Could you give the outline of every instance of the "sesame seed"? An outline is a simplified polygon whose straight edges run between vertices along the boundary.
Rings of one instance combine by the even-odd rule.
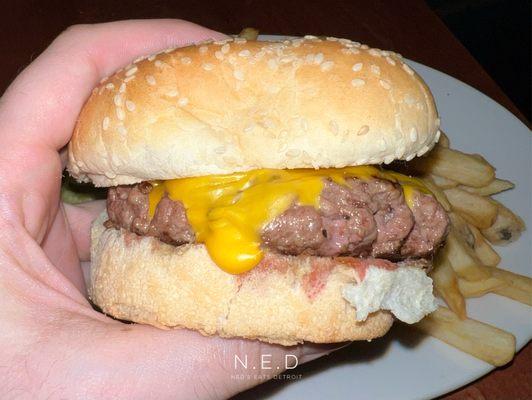
[[[120,85],[119,92],[120,93],[124,93],[126,89],[126,85],[127,84],[123,83]]]
[[[119,94],[118,94],[114,96],[113,99],[114,104],[118,107],[123,105],[123,97]]]
[[[187,105],[189,101],[188,98],[184,97],[183,97],[178,100],[178,105],[183,107]]]
[[[224,146],[220,146],[216,148],[215,148],[214,152],[217,154],[224,154],[226,151],[226,147]]]
[[[381,55],[386,57],[390,55],[390,52],[385,50],[380,50]]]
[[[409,155],[404,159],[407,161],[407,162],[412,160],[415,156],[415,154],[411,154]]]
[[[313,63],[315,58],[315,55],[311,53],[312,54],[307,54],[305,58],[305,62],[309,63]]]
[[[150,61],[154,61],[156,57],[156,55],[152,55],[148,57],[147,60]]]
[[[416,127],[412,127],[409,133],[410,140],[413,142],[415,142],[417,140],[418,136]]]
[[[116,114],[118,119],[120,120],[124,120],[125,116],[124,110],[120,107],[117,107],[116,110]]]
[[[244,79],[244,75],[242,71],[240,70],[234,70],[233,74],[234,78],[240,81],[243,81]]]
[[[110,124],[110,118],[106,116],[103,120],[102,123],[102,127],[105,132],[108,128]]]
[[[244,132],[247,133],[248,133],[252,132],[254,128],[254,124],[251,124],[249,125],[244,128]]]
[[[302,152],[298,149],[290,149],[284,154],[288,157],[296,157],[300,155],[301,153]]]
[[[352,86],[356,87],[360,87],[364,85],[365,85],[365,81],[362,79],[356,78],[351,81]]]
[[[327,71],[331,70],[334,64],[334,62],[332,61],[326,61],[320,65],[320,69],[323,71]]]
[[[264,126],[265,127],[269,129],[275,128],[275,124],[273,120],[269,118],[263,118],[262,122]]]
[[[213,42],[213,44],[218,45],[225,45],[223,44],[227,43],[228,39],[223,39],[225,40],[218,40]]]
[[[323,53],[319,53],[314,56],[314,63],[317,64],[321,64],[324,58],[324,57]]]
[[[293,56],[283,56],[279,58],[279,62],[283,64],[286,64],[291,62],[296,58]]]
[[[303,41],[302,39],[296,39],[292,40],[292,46],[296,48],[300,47],[300,46]]]
[[[175,47],[171,48],[169,48],[165,50],[164,49],[164,53],[168,54],[169,53],[175,50]]]
[[[202,63],[202,68],[207,71],[209,71],[213,69],[214,67],[214,65],[210,63],[204,63],[203,65]]]
[[[238,37],[234,39],[234,43],[241,44],[243,44],[247,42],[248,41],[244,38],[242,38]]]
[[[105,88],[109,90],[114,89],[114,85],[113,83],[109,83],[105,85]]]
[[[345,45],[346,44],[351,44],[351,40],[344,38],[340,38],[338,41],[343,44]]]
[[[278,69],[278,67],[277,60],[273,58],[271,59],[269,59],[267,63],[268,68],[274,71]]]
[[[207,52],[208,49],[207,46],[200,46],[199,48],[199,52],[202,56],[203,55]]]
[[[379,83],[384,89],[389,90],[391,87],[390,83],[387,81],[383,80],[379,80]]]
[[[248,57],[252,54],[251,53],[250,51],[246,49],[247,50],[243,50],[238,53],[239,56],[242,57]]]
[[[369,127],[368,125],[364,125],[360,127],[357,133],[357,136],[362,136],[368,133],[369,131]]]
[[[191,58],[187,57],[182,57],[180,60],[182,64],[187,65],[191,64],[192,61]]]
[[[123,136],[127,134],[127,130],[123,125],[119,125],[117,128],[118,133]]]
[[[216,51],[215,53],[215,57],[219,60],[223,60],[224,56],[222,52],[220,51]]]
[[[334,120],[330,120],[329,124],[329,128],[334,135],[337,135],[339,132],[339,128],[338,123]]]
[[[415,101],[414,97],[410,94],[406,94],[404,98],[405,103],[409,105],[413,105],[415,102]]]
[[[410,75],[414,75],[414,71],[406,64],[403,63],[402,68]]]
[[[129,100],[126,100],[125,104],[128,111],[132,112],[134,111],[136,107],[134,102]]]
[[[224,44],[221,48],[221,52],[224,54],[228,53],[230,49],[230,45],[226,43],[227,44]]]
[[[394,156],[392,155],[388,156],[387,155],[384,159],[384,163],[386,164],[390,164],[393,160],[394,162]]]
[[[144,58],[145,60],[145,56],[141,56],[137,57],[137,58],[133,60],[134,65],[135,64],[143,60]]]
[[[237,62],[237,59],[235,55],[231,54],[230,54],[227,59],[229,63],[230,64],[234,66]]]
[[[302,130],[306,132],[308,129],[308,123],[307,119],[303,118],[301,118],[300,125]]]
[[[390,65],[395,66],[396,64],[396,63],[391,57],[387,56],[386,59],[386,60]]]
[[[163,66],[163,62],[159,60],[156,60],[155,63],[154,63],[157,68],[161,68]]]
[[[132,80],[135,79],[135,75],[132,75],[124,79],[124,82],[127,83]]]
[[[365,44],[361,44],[360,47],[361,49],[365,50],[369,49],[369,46]]]
[[[339,40],[338,38],[334,37],[326,37],[327,42],[328,41],[330,41],[334,42]]]
[[[441,131],[439,130],[437,130],[435,137],[435,142],[438,142],[441,135]]]
[[[354,64],[352,68],[353,71],[356,72],[360,71],[362,69],[363,65],[363,64],[359,62],[359,63]]]
[[[130,76],[134,74],[138,71],[138,67],[135,66],[131,68],[126,71],[125,75],[129,77]]]
[[[436,118],[436,127],[439,128],[441,124],[441,120],[440,118]]]
[[[380,75],[380,67],[376,65],[371,65],[370,68],[372,73],[377,74],[375,75]]]
[[[171,97],[177,97],[179,94],[178,90],[174,89],[169,91],[166,94],[166,96]]]
[[[367,52],[371,55],[375,57],[381,57],[381,54],[379,50],[377,49],[371,49]]]
[[[149,85],[153,86],[157,83],[156,82],[155,78],[151,75],[146,75],[145,80],[146,78],[146,80]]]
[[[426,153],[430,148],[428,145],[423,146],[419,151],[418,150],[417,156],[420,156]]]
[[[255,58],[258,60],[260,60],[266,53],[267,52],[260,50],[262,51],[260,51],[255,54]]]
[[[317,39],[317,37],[313,35],[306,35],[305,34],[304,39],[310,40]]]

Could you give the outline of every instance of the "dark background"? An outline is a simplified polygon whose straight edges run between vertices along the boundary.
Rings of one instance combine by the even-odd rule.
[[[457,38],[461,41],[484,68],[496,81],[526,117],[530,121],[530,73],[531,39],[530,23],[531,19],[531,2],[524,0],[428,0],[428,4],[444,22]]]
[[[382,26],[370,27],[376,16],[371,14],[375,12],[382,13],[383,25],[397,17],[407,17],[413,1],[317,1],[311,0],[299,1],[283,0],[200,1],[196,0],[181,1],[163,0],[144,1],[140,0],[119,1],[109,0],[54,0],[46,1],[24,0],[2,0],[2,25],[0,39],[0,49],[3,55],[0,79],[0,94],[4,91],[20,70],[41,52],[53,38],[68,26],[77,23],[90,23],[130,18],[181,17],[229,33],[238,33],[243,26],[254,26],[266,33],[291,34],[295,35],[309,33],[348,37],[378,47],[396,50],[413,59],[438,68],[431,64],[431,56],[422,59],[405,45],[398,49],[393,40],[387,40]],[[530,22],[531,16],[530,1],[522,0],[428,0],[428,5],[471,53],[511,99],[525,117],[530,121]],[[316,15],[338,20],[335,25],[315,23]],[[391,37],[399,30],[412,30],[416,27],[391,27],[387,28]],[[362,25],[359,37],[353,37],[353,23]],[[422,36],[419,42],[410,46],[431,46],[430,41],[424,42]],[[458,78],[463,79],[458,72],[449,67],[446,72]],[[353,16],[350,5],[356,4],[360,14]],[[415,34],[430,38],[432,33],[420,30]],[[387,17],[391,7],[395,15]],[[261,26],[266,18],[269,26]],[[381,37],[374,37],[377,31]]]
[[[308,33],[349,36],[344,27],[351,16],[347,13],[342,13],[342,2],[337,2],[295,1],[280,2],[276,1],[244,0],[232,3],[239,6],[228,7],[227,1],[188,1],[185,8],[179,1],[159,0],[150,1],[134,0],[119,2],[111,0],[42,1],[26,0],[19,1],[3,0],[3,13],[0,43],[4,73],[0,77],[0,94],[4,91],[20,70],[39,54],[53,38],[69,25],[80,23],[90,23],[129,18],[179,17],[191,20],[228,33],[236,33],[245,25],[255,26],[265,33],[301,34]],[[525,117],[530,121],[530,24],[531,16],[530,1],[522,0],[428,0],[428,5],[471,53],[511,99]],[[296,30],[291,20],[295,18],[308,19],[312,15],[320,15],[328,5],[340,10],[326,10],[338,17],[338,27],[324,32],[319,24],[304,31]],[[260,26],[255,10],[259,10],[274,22],[267,27]],[[297,13],[277,12],[287,8],[286,3],[299,4]],[[378,1],[384,10],[392,3],[402,3],[407,10],[409,2],[391,1]],[[365,41],[372,45],[372,37],[351,37],[351,39]],[[366,1],[357,5],[362,9],[368,6]],[[345,0],[345,4],[354,2]]]

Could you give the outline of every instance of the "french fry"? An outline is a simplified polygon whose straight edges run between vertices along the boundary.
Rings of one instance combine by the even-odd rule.
[[[493,224],[497,216],[497,205],[492,203],[489,199],[478,195],[467,192],[458,188],[445,189],[444,192],[451,205],[453,210],[461,214],[467,222],[482,229],[487,229]]]
[[[500,263],[501,259],[499,255],[491,246],[482,234],[479,229],[474,226],[469,225],[469,230],[474,238],[473,248],[477,256],[482,263],[483,264],[490,267],[496,267]]]
[[[246,27],[239,33],[238,37],[243,38],[247,40],[256,40],[258,36],[259,32],[260,31],[256,29],[251,27]]]
[[[439,188],[443,189],[447,189],[451,188],[456,187],[458,186],[458,182],[452,180],[438,175],[433,174],[429,174],[429,176]]]
[[[430,177],[426,177],[422,178],[422,180],[427,187],[433,194],[438,201],[447,212],[451,211],[451,205],[447,199],[447,198],[443,191],[434,183]]]
[[[450,141],[447,135],[442,131],[440,131],[440,139],[439,137],[438,145],[442,147],[449,148],[450,146]]]
[[[493,205],[497,207],[497,213],[496,218],[493,224],[486,228],[481,228],[482,233],[490,243],[500,245],[512,242],[518,239],[526,227],[522,219],[502,204],[494,200],[490,200]]]
[[[417,329],[477,358],[485,361],[495,366],[501,366],[507,364],[513,357],[515,353],[515,337],[510,333],[493,326],[471,319],[462,320],[448,308],[440,307],[435,311],[413,326]]]
[[[436,146],[426,157],[420,157],[415,159],[410,162],[414,170],[422,174],[429,173],[444,177],[457,182],[461,184],[473,187],[482,187],[488,185],[495,177],[495,170],[490,164],[481,157],[467,154],[440,146]]]
[[[492,291],[499,295],[504,296],[528,305],[532,305],[532,280],[531,278],[498,268],[489,268],[494,278],[504,281],[505,285]]]
[[[464,319],[467,317],[464,297],[460,291],[458,285],[458,280],[456,274],[447,258],[440,253],[436,257],[434,261],[434,268],[431,274],[436,292],[445,302],[448,306],[460,319]]]
[[[499,279],[494,277],[489,278],[484,280],[474,281],[468,281],[463,279],[459,279],[458,282],[459,289],[463,296],[467,298],[476,297],[480,297],[488,293],[493,292],[497,289],[507,286],[506,283]]]
[[[448,235],[446,244],[440,252],[449,260],[454,270],[459,277],[471,281],[475,281],[489,278],[491,275],[490,271],[484,267],[474,252],[459,235],[452,226]]]
[[[460,235],[471,249],[474,249],[475,240],[475,236],[473,234],[471,230],[471,225],[467,223],[463,217],[455,212],[450,212],[448,215],[451,221],[451,223],[456,233]]]
[[[458,186],[459,188],[468,192],[482,196],[489,196],[514,188],[514,184],[510,181],[497,178],[487,185],[482,187],[473,187],[462,185]]]

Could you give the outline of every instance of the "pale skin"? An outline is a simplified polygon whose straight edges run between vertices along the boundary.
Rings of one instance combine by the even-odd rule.
[[[65,205],[60,200],[61,172],[65,164],[64,146],[68,143],[78,114],[93,87],[103,78],[142,55],[211,38],[223,38],[222,34],[187,22],[176,20],[144,20],[72,27],[59,36],[48,49],[19,75],[0,100],[0,244],[0,389],[0,398],[61,398],[76,399],[97,398],[160,399],[225,398],[260,383],[261,379],[232,379],[230,375],[253,373],[270,375],[284,370],[286,354],[293,354],[302,363],[331,352],[333,347],[302,345],[289,348],[252,341],[203,336],[190,330],[160,330],[149,326],[121,323],[93,310],[87,300],[82,265],[89,269],[89,224],[105,206],[103,202],[94,202],[79,206]],[[234,367],[234,355],[248,360],[248,372],[239,363]]]

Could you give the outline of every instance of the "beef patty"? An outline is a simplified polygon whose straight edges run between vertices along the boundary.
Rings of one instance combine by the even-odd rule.
[[[320,198],[320,208],[295,204],[265,226],[261,232],[264,247],[280,253],[294,255],[304,254],[322,256],[369,256],[396,260],[430,256],[445,238],[449,223],[446,212],[433,196],[418,192],[414,193],[412,209],[407,206],[400,185],[378,178],[366,180],[350,178],[344,186],[326,179]],[[166,194],[157,205],[153,219],[149,218],[149,193],[153,187],[146,181],[133,186],[121,186],[110,188],[107,200],[107,208],[109,219],[106,223],[107,227],[123,228],[140,235],[154,236],[164,242],[176,245],[195,242],[195,234],[187,219],[185,208],[181,202],[172,200]]]

